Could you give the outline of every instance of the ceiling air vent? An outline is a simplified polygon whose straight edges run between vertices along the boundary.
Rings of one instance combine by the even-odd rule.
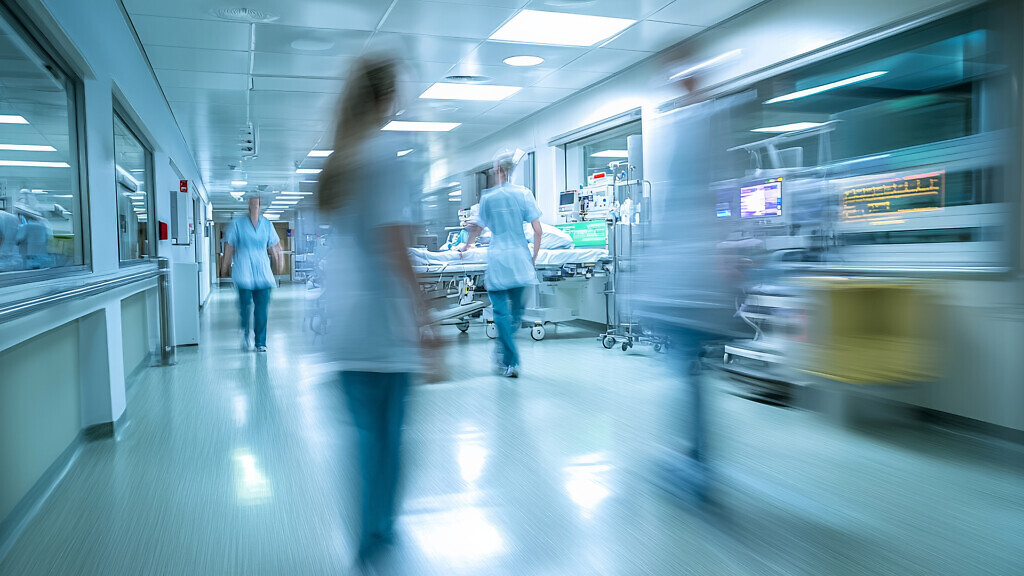
[[[448,82],[470,84],[481,84],[493,81],[490,77],[481,75],[459,74],[446,76],[445,79]]]
[[[254,23],[266,23],[278,20],[279,16],[255,9],[242,7],[231,8],[221,8],[212,10],[211,13],[215,16],[222,19],[239,22]]]

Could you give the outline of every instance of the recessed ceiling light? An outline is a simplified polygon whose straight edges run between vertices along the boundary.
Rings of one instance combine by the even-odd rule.
[[[22,161],[0,160],[0,166],[11,167],[41,167],[64,168],[70,168],[69,164],[65,162],[50,162],[28,161]]]
[[[4,115],[0,114],[0,124],[30,124],[23,116],[19,115]]]
[[[852,84],[861,82],[887,74],[889,71],[875,71],[872,72],[848,78],[834,82],[794,92],[767,100],[763,103],[769,104],[794,100],[831,90]]]
[[[568,46],[592,46],[621,32],[636,22],[636,20],[566,13],[529,10],[522,10],[490,36],[490,40],[538,44]]]
[[[53,152],[57,150],[53,146],[43,145],[30,145],[8,144],[0,144],[0,151],[15,151],[38,152]]]
[[[307,157],[326,157],[330,156],[333,152],[333,150],[311,150]]]
[[[405,149],[407,150],[402,150],[397,152],[397,157],[402,157],[414,151],[414,149]]]
[[[323,170],[321,169],[300,168],[296,170],[297,175],[298,174],[318,174]]]
[[[600,158],[628,158],[628,150],[603,150],[605,151],[598,152],[591,155],[591,157]]]
[[[424,122],[402,121],[391,121],[381,130],[388,131],[403,131],[426,132],[445,132],[450,131],[461,125],[461,123],[445,122]]]
[[[300,199],[291,200],[279,199],[273,201],[271,205],[278,205],[287,206],[296,204],[300,202]]]
[[[486,85],[451,83],[440,82],[433,85],[420,95],[420,98],[427,99],[454,100],[490,101],[500,101],[520,91],[522,87],[497,85]]]
[[[544,62],[543,58],[535,56],[522,55],[524,56],[512,56],[504,59],[503,62],[509,66],[522,67],[536,66]]]
[[[247,180],[234,180],[230,182],[232,186],[245,186],[248,184]]]
[[[773,126],[759,128],[751,130],[752,132],[767,133],[784,133],[808,129],[818,127],[823,125],[823,123],[807,122],[799,122],[795,123]]]

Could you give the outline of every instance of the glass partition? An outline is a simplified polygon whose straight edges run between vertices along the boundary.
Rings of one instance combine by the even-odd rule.
[[[152,209],[152,155],[118,113],[114,114],[114,126],[115,178],[119,255],[122,263],[148,258],[154,256],[151,221]]]

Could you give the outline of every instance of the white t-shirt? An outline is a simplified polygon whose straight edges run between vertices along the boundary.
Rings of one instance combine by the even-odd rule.
[[[325,290],[330,320],[326,339],[327,354],[340,370],[375,372],[417,372],[422,370],[418,326],[415,315],[415,295],[407,284],[395,271],[385,252],[388,230],[397,227],[407,230],[412,222],[411,205],[416,183],[411,167],[412,160],[397,157],[396,152],[409,147],[397,135],[379,133],[359,147],[357,169],[347,176],[346,184],[358,192],[346,206],[327,215],[331,224]],[[412,238],[406,238],[405,247]]]

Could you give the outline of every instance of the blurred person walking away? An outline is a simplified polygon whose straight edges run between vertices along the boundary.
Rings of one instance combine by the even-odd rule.
[[[247,198],[249,215],[234,219],[229,226],[226,237],[222,262],[222,277],[231,276],[238,292],[242,350],[250,350],[254,344],[251,337],[254,332],[256,351],[266,352],[268,312],[271,290],[277,285],[268,251],[272,255],[274,266],[277,271],[283,270],[283,255],[279,238],[272,224],[260,214],[261,198],[258,194],[251,194]]]
[[[414,374],[423,370],[419,319],[425,318],[418,285],[407,251],[413,237],[409,194],[418,184],[407,159],[397,157],[396,151],[409,148],[398,134],[380,130],[394,114],[397,97],[397,63],[391,58],[378,55],[361,57],[353,66],[338,109],[333,149],[317,184],[319,207],[332,226],[324,285],[330,324],[325,340],[327,357],[340,369],[339,377],[354,424],[357,428],[361,481],[361,513],[357,564],[367,566],[384,544],[391,543],[399,478],[399,447],[407,392]]]
[[[499,370],[504,376],[512,378],[519,377],[520,360],[514,338],[520,326],[525,306],[524,289],[538,283],[535,266],[541,243],[542,229],[539,219],[542,215],[531,192],[527,188],[510,183],[509,179],[516,165],[513,151],[501,151],[494,158],[494,168],[497,185],[483,192],[475,223],[470,224],[471,230],[468,240],[459,251],[464,252],[470,248],[485,228],[490,229],[492,236],[489,248],[485,285],[493,308],[496,327]],[[532,225],[534,237],[531,251],[523,232],[524,221]]]

